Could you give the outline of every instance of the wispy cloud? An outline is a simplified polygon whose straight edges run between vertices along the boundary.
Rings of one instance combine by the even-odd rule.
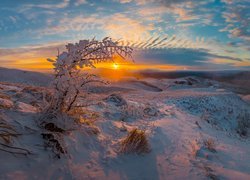
[[[22,7],[29,9],[32,8],[37,8],[52,9],[58,9],[65,8],[69,5],[70,1],[71,0],[63,0],[62,2],[55,4],[50,3],[52,4],[27,4]]]
[[[77,6],[89,3],[86,1],[88,0],[76,0],[76,2],[74,4]]]
[[[139,20],[131,18],[122,14],[120,14],[118,13],[109,18],[104,25],[104,29],[107,31],[107,35],[111,36],[111,37],[119,39],[120,38],[125,39],[128,41],[135,41],[139,39],[144,39],[150,36],[150,31],[154,29],[154,25],[152,24],[144,24]]]
[[[250,46],[250,3],[249,1],[241,0],[243,1],[234,0],[236,1],[229,0],[224,0],[223,3],[224,1],[227,5],[226,8],[226,11],[222,13],[223,18],[224,18],[227,23],[225,28],[221,29],[221,31],[225,31],[229,33],[229,37],[234,38],[239,38],[245,41],[249,41],[248,42]]]
[[[119,2],[123,4],[125,3],[129,3],[133,1],[134,0],[116,0]]]
[[[140,39],[145,39],[150,36],[150,31],[154,29],[154,25],[149,23],[150,24],[144,24],[138,19],[127,16],[121,13],[115,13],[115,14],[107,16],[102,17],[97,15],[92,15],[87,17],[83,15],[73,17],[75,18],[66,17],[59,20],[56,25],[50,25],[42,29],[37,30],[37,33],[41,36],[60,34],[64,34],[68,32],[74,33],[80,33],[78,32],[84,33],[84,31],[93,30],[97,30],[102,31],[103,36],[109,36],[116,39],[125,39],[128,41],[134,41]],[[95,36],[94,32],[91,36]]]

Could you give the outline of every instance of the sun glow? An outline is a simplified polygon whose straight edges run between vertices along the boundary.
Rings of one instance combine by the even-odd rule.
[[[116,63],[114,63],[112,67],[114,67],[112,68],[116,70],[119,69],[119,65]]]

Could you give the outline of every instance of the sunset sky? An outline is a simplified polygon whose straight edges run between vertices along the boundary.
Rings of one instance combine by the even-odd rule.
[[[189,70],[246,69],[250,69],[250,0],[244,0],[134,0],[45,0],[0,0],[0,67],[18,68],[36,70],[45,70],[51,67],[49,63],[46,62],[46,58],[57,56],[57,47],[60,51],[64,51],[64,45],[68,42],[76,42],[81,39],[88,39],[92,38],[101,39],[107,36],[117,39],[121,39],[122,44],[131,45],[135,50],[134,58],[135,60],[135,65],[124,64],[124,67],[129,68],[129,66],[140,69],[170,69]]]

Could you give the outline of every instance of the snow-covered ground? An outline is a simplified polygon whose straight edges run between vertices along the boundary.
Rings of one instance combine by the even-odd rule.
[[[1,161],[0,172],[0,179],[135,179],[234,179],[250,179],[250,106],[246,95],[241,96],[226,89],[218,82],[195,77],[174,79],[145,79],[141,80],[131,79],[117,82],[113,82],[106,86],[97,85],[88,88],[89,97],[79,100],[87,106],[74,113],[81,114],[81,124],[70,126],[71,122],[62,118],[61,128],[66,129],[65,133],[60,133],[58,137],[66,152],[57,157],[51,148],[45,148],[44,131],[38,127],[40,111],[43,107],[43,103],[46,98],[46,93],[51,91],[48,87],[40,87],[9,83],[0,83],[0,134],[7,130],[17,133],[8,139],[0,138],[0,157]],[[132,154],[124,154],[120,152],[121,142],[134,127],[145,131],[149,141],[151,152],[142,155]],[[15,154],[3,151],[5,150],[22,152],[22,154]],[[14,147],[23,149],[9,149],[5,144]]]

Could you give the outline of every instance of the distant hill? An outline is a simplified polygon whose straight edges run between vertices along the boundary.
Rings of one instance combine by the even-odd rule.
[[[230,87],[232,91],[242,94],[249,94],[250,90],[250,71],[236,71],[238,70],[232,71],[193,71],[168,71],[146,70],[142,70],[144,71],[139,71],[132,73],[134,76],[138,76],[144,78],[168,79],[173,79],[185,77],[190,76],[194,76],[223,82],[226,86]],[[0,82],[22,83],[24,84],[40,86],[45,86],[49,85],[52,79],[52,75],[50,74],[35,72],[15,69],[11,69],[5,68],[0,67]]]
[[[49,74],[42,73],[36,72],[27,71],[23,70],[13,69],[4,68],[0,67],[0,82],[6,82],[17,83],[21,83],[31,85],[41,86],[45,86],[49,85],[52,79],[52,76]]]
[[[227,70],[223,71],[168,71],[170,72],[162,71],[145,70],[137,73],[142,77],[147,78],[168,79],[172,79],[185,77],[190,76],[195,76],[204,78],[214,80],[225,83],[226,86],[230,86],[234,92],[236,92],[244,94],[249,94],[250,90],[250,71]]]
[[[250,71],[240,71],[234,70],[236,71],[231,70],[219,71],[166,71],[148,70],[145,70],[138,72],[142,77],[148,77],[160,79],[166,79],[164,78],[172,79],[184,77],[189,76],[194,76],[212,79],[217,80],[223,80],[225,81],[237,78],[242,78],[242,80],[248,80],[250,76]]]

